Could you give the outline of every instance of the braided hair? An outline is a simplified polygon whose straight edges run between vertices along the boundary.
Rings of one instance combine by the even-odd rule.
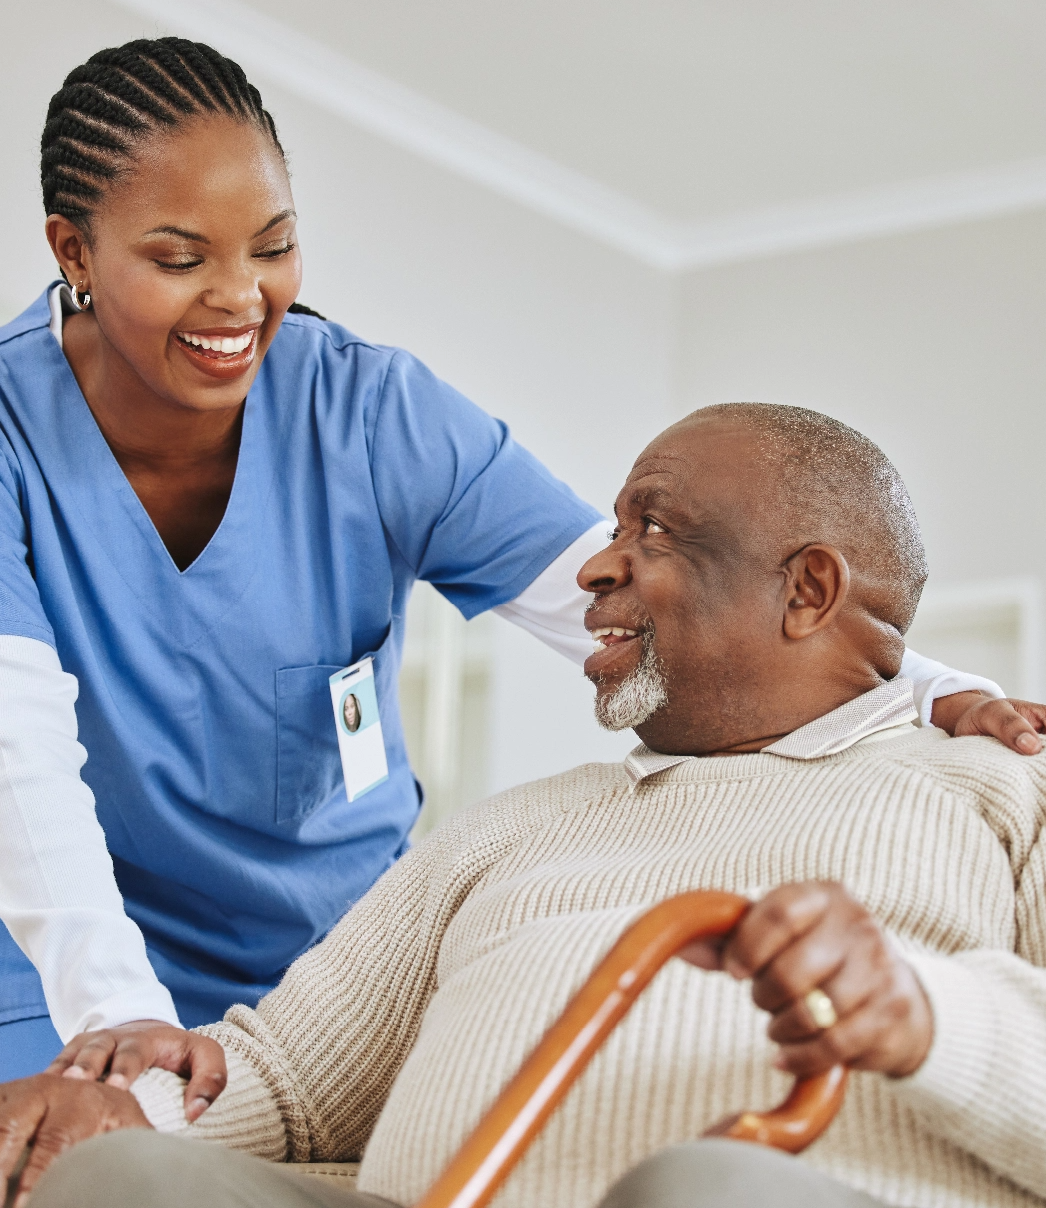
[[[264,109],[259,91],[249,83],[240,66],[205,44],[174,37],[142,39],[96,53],[67,76],[62,87],[50,101],[41,142],[41,180],[45,213],[63,215],[86,231],[105,186],[131,167],[135,146],[156,132],[171,132],[188,120],[208,114],[223,114],[254,124],[267,133],[283,157],[272,116]]]
[[[209,114],[223,114],[252,123],[268,134],[281,157],[285,157],[272,116],[263,106],[259,91],[250,84],[240,66],[208,45],[174,37],[140,39],[98,52],[70,73],[50,102],[41,141],[41,181],[45,213],[63,215],[89,235],[91,218],[105,187],[132,166],[136,146],[157,132],[173,132],[186,121]],[[323,318],[316,312],[295,302],[289,311]]]

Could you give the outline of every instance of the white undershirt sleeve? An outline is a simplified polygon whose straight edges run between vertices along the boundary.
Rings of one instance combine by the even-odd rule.
[[[77,740],[76,702],[77,678],[62,671],[56,652],[44,642],[17,636],[0,637],[0,918],[40,974],[52,1021],[64,1043],[78,1032],[149,1017],[179,1025],[171,993],[159,982],[148,959],[141,931],[125,912],[103,833],[95,814],[93,794],[79,774],[87,754]]]
[[[906,648],[899,673],[913,681],[915,703],[920,715],[921,725],[928,726],[932,724],[931,715],[934,700],[960,692],[979,691],[996,698],[1004,698],[1006,693],[994,682],[978,676],[955,670]]]
[[[580,537],[561,554],[514,600],[495,608],[494,612],[529,632],[557,651],[581,665],[592,651],[593,644],[583,625],[584,610],[593,597],[578,587],[575,577],[586,560],[606,547],[613,521],[601,521]],[[900,673],[913,681],[915,700],[922,724],[930,726],[933,701],[940,697],[966,691],[981,691],[999,699],[1006,695],[993,681],[955,670],[906,648]]]
[[[576,581],[577,572],[589,558],[606,548],[613,523],[604,520],[594,526],[575,541],[546,568],[516,599],[493,609],[496,613],[534,635],[547,645],[579,665],[593,652],[593,641],[585,629],[583,620],[586,607],[593,597],[590,593],[581,590]]]

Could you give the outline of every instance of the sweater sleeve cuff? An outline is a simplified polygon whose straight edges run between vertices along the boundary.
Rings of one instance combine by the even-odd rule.
[[[913,1108],[940,1120],[942,1116],[953,1118],[985,1098],[995,1059],[995,1040],[999,1025],[998,1003],[986,978],[949,957],[909,952],[905,957],[915,971],[930,1003],[933,1014],[934,1035],[930,1050],[922,1064],[913,1074],[893,1082],[894,1089]]]
[[[275,1100],[253,1068],[235,1053],[226,1050],[228,1081],[225,1089],[197,1121],[190,1125],[185,1118],[183,1098],[186,1081],[169,1071],[154,1068],[147,1071],[136,1080],[131,1089],[150,1124],[159,1132],[180,1134],[190,1138],[217,1142],[272,1161],[286,1161],[288,1145],[285,1128]]]

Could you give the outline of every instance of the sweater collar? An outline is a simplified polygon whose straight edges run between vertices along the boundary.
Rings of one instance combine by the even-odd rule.
[[[837,754],[877,734],[894,729],[900,734],[909,730],[919,715],[914,702],[912,680],[899,676],[796,729],[758,754],[772,754],[792,759],[810,761]],[[633,787],[648,777],[699,757],[660,754],[641,743],[624,759],[624,769]]]

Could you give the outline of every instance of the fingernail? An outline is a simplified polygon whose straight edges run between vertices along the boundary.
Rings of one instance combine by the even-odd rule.
[[[117,1073],[110,1075],[107,1079],[107,1084],[118,1089],[128,1089],[129,1085],[128,1079],[122,1074]]]
[[[1037,753],[1041,745],[1040,741],[1032,734],[1026,732],[1019,735],[1016,741],[1018,747],[1029,753]]]
[[[75,1079],[84,1080],[88,1078],[86,1071],[81,1067],[75,1065],[68,1067],[60,1076]]]
[[[198,1097],[192,1100],[187,1111],[187,1115],[194,1120],[206,1110],[210,1105],[210,1101],[202,1097]]]

